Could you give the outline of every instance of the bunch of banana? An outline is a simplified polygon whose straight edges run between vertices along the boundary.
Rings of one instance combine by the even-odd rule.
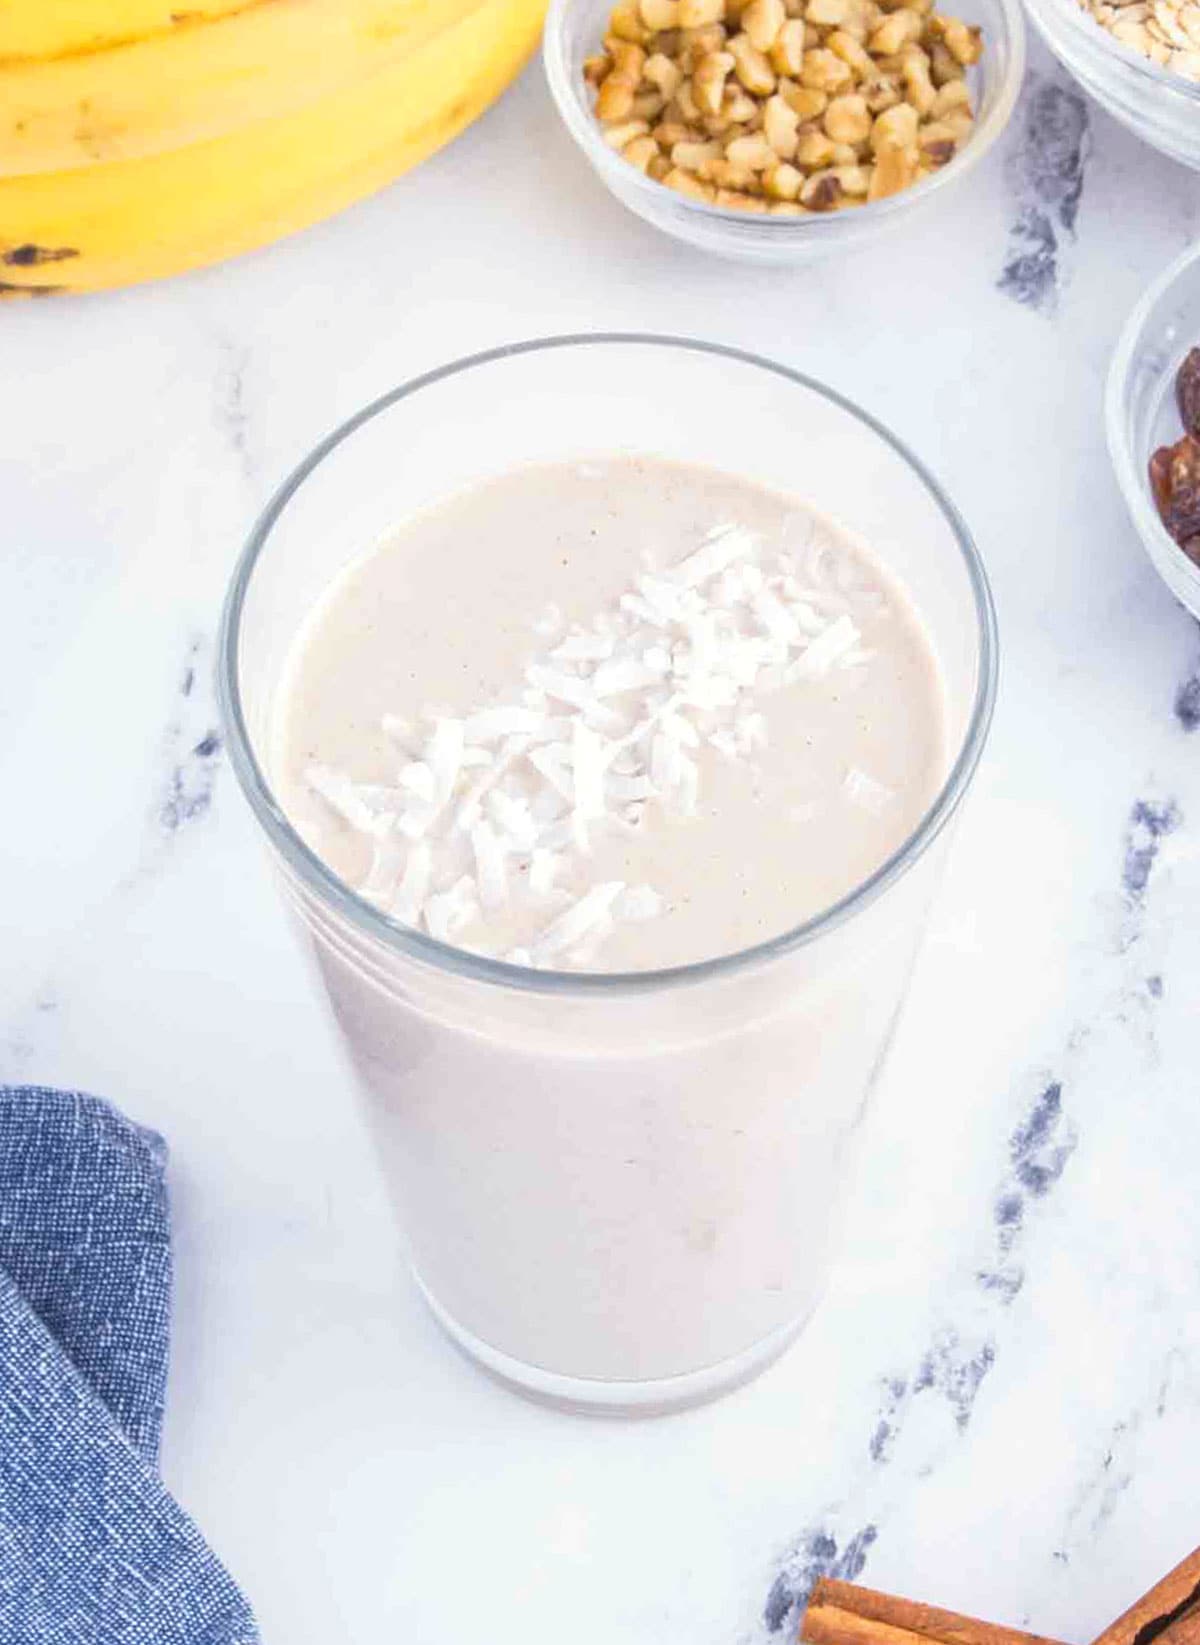
[[[546,0],[0,0],[0,295],[103,288],[153,278],[222,259],[308,225],[377,189],[445,143],[483,110],[511,80],[535,44]]]

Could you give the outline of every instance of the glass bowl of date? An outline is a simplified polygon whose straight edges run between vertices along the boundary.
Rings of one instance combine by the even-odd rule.
[[[1200,433],[1200,247],[1192,247],[1179,257],[1144,294],[1129,317],[1112,357],[1106,392],[1107,439],[1117,478],[1133,521],[1153,564],[1176,597],[1195,615],[1200,618],[1200,440],[1193,437]]]
[[[1012,116],[1026,61],[1024,19],[1019,0],[551,0],[542,53],[550,90],[569,132],[611,193],[627,208],[667,234],[718,255],[766,264],[794,264],[843,251],[918,215],[976,169]],[[900,169],[885,182],[888,159]],[[606,72],[615,77],[601,101]],[[773,157],[761,146],[775,136]]]
[[[1153,5],[1110,3],[1106,0],[1025,0],[1031,19],[1042,37],[1075,79],[1106,111],[1150,145],[1183,164],[1200,170],[1200,10],[1189,0],[1156,0]]]

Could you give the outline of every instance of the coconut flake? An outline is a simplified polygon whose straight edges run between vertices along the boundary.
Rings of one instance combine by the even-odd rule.
[[[678,756],[678,777],[676,797],[677,806],[684,815],[694,815],[697,808],[699,785],[699,770],[695,761],[683,753]]]
[[[843,654],[856,645],[859,639],[859,631],[851,618],[844,613],[810,641],[798,660],[791,664],[785,672],[785,683],[816,678],[827,673]]]
[[[684,747],[695,748],[700,746],[701,739],[699,733],[689,720],[674,709],[663,713],[659,722],[662,731]]]
[[[561,866],[562,860],[555,852],[538,846],[531,853],[528,877],[529,890],[537,897],[543,897],[549,894],[554,888],[555,877]]]
[[[680,700],[696,708],[708,711],[731,707],[737,700],[739,688],[735,680],[726,675],[697,675],[687,681],[680,695]]]
[[[378,810],[366,801],[362,788],[342,773],[322,764],[312,764],[305,770],[305,780],[309,788],[321,798],[346,823],[357,831],[380,838],[389,833],[395,820],[394,814]]]
[[[822,616],[808,600],[801,597],[788,600],[788,609],[792,617],[802,631],[809,636],[819,635],[828,625],[828,619]],[[799,591],[798,585],[794,585],[798,595]]]
[[[570,967],[574,969],[585,969],[592,963],[598,950],[614,928],[616,923],[611,914],[605,913],[596,921],[583,940],[568,951],[565,957]]]
[[[769,635],[779,644],[785,648],[796,643],[802,632],[798,621],[771,590],[764,588],[753,596],[752,608]]]
[[[639,622],[664,630],[669,626],[667,619],[639,595],[627,592],[621,596],[620,607],[622,611],[636,618]]]
[[[412,751],[416,736],[415,730],[410,721],[400,716],[385,713],[380,720],[381,731],[402,751],[408,753]]]
[[[486,796],[487,814],[510,851],[523,853],[532,851],[536,845],[539,829],[528,800],[524,797],[511,795],[496,786]]]
[[[424,906],[424,919],[428,933],[439,941],[449,941],[465,926],[478,917],[479,909],[474,879],[468,875],[463,875],[447,891],[430,896]]]
[[[627,775],[611,772],[605,777],[604,786],[607,797],[617,803],[645,800],[651,798],[655,793],[655,786],[647,775]]]
[[[635,922],[650,920],[660,915],[665,906],[664,898],[648,884],[626,887],[614,901],[613,912],[617,919]]]
[[[734,732],[737,744],[737,751],[744,756],[765,747],[768,739],[767,723],[764,714],[756,712],[741,715],[735,723]]]
[[[607,917],[616,898],[625,889],[625,882],[617,880],[595,885],[553,921],[536,942],[533,950],[536,963],[541,963],[578,944]]]
[[[543,730],[546,717],[544,712],[532,707],[517,705],[498,705],[472,713],[465,722],[464,735],[469,742],[492,742],[515,735],[535,736]]]
[[[481,805],[487,795],[504,777],[511,766],[528,748],[528,738],[518,735],[508,739],[490,764],[475,781],[463,797],[455,817],[455,831],[468,833],[479,819]]]
[[[554,786],[544,786],[538,789],[530,803],[530,811],[540,831],[561,817],[565,808],[565,802],[561,793]],[[531,753],[530,758],[531,764],[534,757]]]
[[[656,793],[663,795],[674,789],[679,782],[682,756],[677,740],[664,731],[658,731],[652,739],[650,758],[650,780]]]
[[[484,911],[495,911],[508,901],[504,847],[488,821],[480,821],[471,830],[470,837],[475,863],[479,900]]]
[[[637,580],[637,593],[658,621],[667,624],[682,620],[686,610],[686,603],[678,586],[649,574],[642,574]]]
[[[451,717],[439,717],[427,745],[426,760],[434,778],[434,803],[439,810],[447,803],[453,793],[461,768],[464,745],[464,725],[462,720]]]
[[[423,761],[416,761],[407,764],[401,768],[397,779],[400,787],[424,803],[432,803],[435,797],[436,785],[433,773],[429,765]]]
[[[895,798],[895,791],[858,768],[850,767],[843,778],[843,789],[851,801],[876,815],[880,815]]]
[[[573,778],[566,765],[566,751],[558,745],[548,745],[531,750],[528,756],[529,762],[567,804],[573,805],[575,794]]]
[[[553,698],[565,702],[578,709],[587,709],[596,703],[595,693],[588,683],[559,669],[539,664],[533,664],[526,671],[526,680]]]
[[[613,654],[614,639],[610,634],[597,633],[589,634],[581,631],[568,635],[550,654],[553,661],[561,663],[574,663],[605,660]]]
[[[569,847],[577,847],[579,824],[574,811],[543,828],[540,835],[540,845],[549,851],[560,852]]]
[[[426,899],[429,893],[432,874],[432,849],[427,841],[419,841],[410,847],[403,877],[392,902],[391,911],[394,918],[415,927],[419,926],[422,921]]]
[[[403,793],[398,787],[385,784],[366,783],[356,785],[358,796],[372,814],[378,816],[384,814],[394,815],[403,805],[405,798]]]
[[[641,690],[659,683],[661,675],[638,657],[628,657],[603,663],[598,666],[591,680],[591,687],[595,697],[604,698],[632,691]]]
[[[576,814],[583,819],[590,820],[601,817],[605,809],[604,783],[605,762],[602,744],[596,733],[581,720],[575,723],[572,747],[573,802]]]
[[[587,856],[591,849],[591,837],[589,833],[588,820],[577,810],[572,810],[567,820],[568,841],[579,856]]]
[[[398,881],[405,865],[405,847],[401,839],[392,833],[374,842],[372,861],[367,875],[358,888],[360,895],[381,907],[388,906],[395,894]]]
[[[685,586],[694,588],[738,560],[746,557],[755,551],[757,540],[749,531],[731,524],[716,527],[707,537],[701,547],[685,558],[676,568],[676,576]]]

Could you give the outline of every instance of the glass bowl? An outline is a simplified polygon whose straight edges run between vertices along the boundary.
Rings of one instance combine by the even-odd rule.
[[[1032,20],[1047,44],[1077,81],[1105,110],[1153,147],[1190,167],[1200,169],[1200,83],[1192,82],[1159,66],[1116,39],[1082,9],[1077,0],[1025,0]]]
[[[769,264],[799,263],[850,248],[907,219],[975,168],[1005,128],[1021,87],[1025,60],[1025,28],[1019,0],[965,0],[952,6],[953,13],[984,30],[985,48],[981,61],[968,77],[977,110],[976,128],[962,152],[933,176],[888,199],[823,214],[796,217],[756,215],[687,198],[642,174],[607,145],[592,109],[583,74],[584,59],[597,51],[612,9],[612,0],[552,0],[544,32],[543,59],[552,94],[567,128],[611,193],[632,211],[666,233],[708,251],[735,258]]]
[[[1142,297],[1128,318],[1113,355],[1106,388],[1106,430],[1111,457],[1125,502],[1151,560],[1170,589],[1192,614],[1200,618],[1200,568],[1190,561],[1163,526],[1149,487],[1148,463],[1154,448],[1177,441],[1183,431],[1173,389],[1176,372],[1190,347],[1200,343],[1200,247],[1192,247],[1170,265]]]

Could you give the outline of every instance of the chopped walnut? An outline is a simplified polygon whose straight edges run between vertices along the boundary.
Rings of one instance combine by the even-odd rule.
[[[745,211],[795,215],[839,210],[894,194],[949,163],[970,135],[974,119],[967,75],[983,50],[979,30],[935,11],[932,0],[693,0],[637,0],[614,9],[601,53],[586,59],[583,72],[609,144],[642,173],[693,199]],[[1200,379],[1193,402],[1200,414]]]

